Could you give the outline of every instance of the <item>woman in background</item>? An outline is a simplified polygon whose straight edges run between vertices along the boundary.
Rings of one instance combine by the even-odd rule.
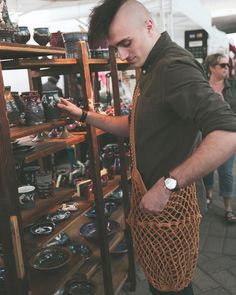
[[[219,94],[220,98],[228,102],[232,110],[236,113],[236,81],[232,79],[228,79],[229,69],[229,65],[228,58],[222,54],[218,53],[210,55],[206,58],[206,66],[209,76],[209,83],[215,92]],[[229,223],[236,223],[236,217],[232,210],[231,200],[234,194],[233,189],[233,171],[234,154],[224,163],[220,166],[217,170],[219,177],[219,184],[220,196],[223,197],[225,213],[225,220]],[[212,202],[212,196],[214,180],[214,172],[210,172],[204,179],[204,183],[206,188],[207,205],[210,206]]]

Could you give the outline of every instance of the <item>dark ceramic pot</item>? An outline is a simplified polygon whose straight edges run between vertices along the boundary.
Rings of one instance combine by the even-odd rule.
[[[14,36],[16,43],[25,44],[29,41],[30,37],[31,37],[30,32],[27,26],[19,26],[16,31],[15,30]]]
[[[43,91],[42,94],[42,99],[41,99],[44,110],[46,120],[49,121],[59,119],[61,116],[61,111],[57,106],[57,105],[60,100],[58,93],[58,90],[54,90],[50,91]]]
[[[78,50],[76,45],[77,41],[88,41],[88,33],[86,32],[66,32],[68,33],[63,33],[62,35],[65,46],[66,54],[66,58],[79,58]]]
[[[14,38],[14,30],[10,28],[0,28],[0,42],[6,42],[10,43],[13,42]]]
[[[62,36],[62,34],[59,30],[58,32],[51,33],[50,40],[50,46],[55,47],[63,47],[64,49],[64,44]]]
[[[23,92],[22,94],[22,98],[25,104],[25,113],[26,125],[31,125],[29,126],[36,125],[43,123],[45,120],[43,108],[40,97],[37,91],[32,91],[28,92]]]
[[[47,44],[50,40],[50,33],[48,28],[44,27],[40,28],[34,28],[34,32],[33,37],[36,42],[40,45],[42,46],[46,46]]]

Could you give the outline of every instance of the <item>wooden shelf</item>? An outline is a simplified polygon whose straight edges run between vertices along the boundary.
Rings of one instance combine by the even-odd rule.
[[[0,42],[0,54],[1,60],[5,59],[24,58],[34,57],[52,55],[61,55],[65,54],[65,50],[64,48],[54,47],[45,46],[31,45],[26,45],[15,43]]]
[[[14,140],[23,137],[40,132],[47,130],[48,130],[62,126],[64,126],[66,123],[66,119],[61,119],[63,120],[59,120],[45,123],[33,126],[28,126],[14,127],[10,128],[10,136],[11,140]]]
[[[81,64],[80,63],[80,59],[70,58],[71,59],[66,58],[38,59],[32,59],[28,58],[26,59],[18,59],[2,61],[2,66],[4,70],[21,69],[26,69],[30,68],[31,69],[50,68],[57,67],[55,68],[77,65]],[[88,58],[88,63],[91,68],[92,69],[96,69],[94,68],[99,67],[101,72],[102,69],[104,69],[100,67],[104,65],[106,70],[109,70],[109,59],[102,59],[90,58],[89,60]],[[128,62],[117,59],[117,66],[118,66],[120,70],[129,68]],[[1,47],[0,49],[0,55],[1,53]]]
[[[51,138],[53,139],[46,138],[44,141],[32,144],[32,141],[26,140],[19,141],[27,145],[31,145],[34,146],[34,150],[21,154],[15,154],[15,160],[20,162],[29,163],[40,158],[42,158],[65,149],[75,144],[78,144],[85,141],[85,134],[83,133],[79,133],[75,134],[72,134],[72,136],[67,138]]]
[[[88,245],[92,251],[92,257],[86,262],[74,254],[72,260],[68,265],[64,266],[61,270],[50,272],[36,271],[30,267],[30,274],[32,289],[34,295],[41,295],[42,289],[38,286],[44,285],[44,295],[46,290],[50,290],[45,294],[54,294],[56,290],[57,290],[63,286],[67,280],[71,278],[77,272],[83,273],[87,278],[91,278],[97,270],[97,268],[100,264],[100,251],[98,245],[94,244],[79,236],[79,230],[82,225],[90,220],[84,215],[85,211],[77,217],[74,217],[73,222],[72,221],[66,225],[66,220],[63,224],[63,231],[67,233],[73,241],[77,241],[80,243]],[[124,227],[124,219],[121,205],[113,214],[111,218],[115,220],[121,224],[119,231],[113,236],[109,242],[109,248],[111,252],[122,239],[123,239],[124,235],[123,231]],[[36,247],[45,247],[46,243],[41,241],[36,244],[38,245],[32,244],[30,245],[31,249],[36,249]],[[58,233],[57,231],[47,242],[47,243],[55,237]],[[39,289],[36,288],[37,285]],[[46,241],[46,238],[43,239]]]

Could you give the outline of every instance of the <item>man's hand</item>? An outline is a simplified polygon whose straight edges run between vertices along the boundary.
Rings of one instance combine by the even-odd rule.
[[[171,192],[164,187],[164,178],[160,178],[151,189],[147,191],[147,192],[143,197],[140,203],[140,208],[146,211],[157,214],[163,211],[169,199],[170,194]]]
[[[70,117],[78,120],[81,116],[83,111],[74,104],[67,100],[63,98],[60,98],[60,102],[56,105],[61,109]]]

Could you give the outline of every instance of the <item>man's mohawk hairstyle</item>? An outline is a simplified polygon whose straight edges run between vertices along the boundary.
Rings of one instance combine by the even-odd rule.
[[[92,43],[96,41],[101,40],[107,37],[110,25],[114,17],[119,9],[127,0],[103,0],[100,5],[99,5],[92,9],[92,10],[89,17],[89,31],[88,33],[89,37],[89,41]]]

